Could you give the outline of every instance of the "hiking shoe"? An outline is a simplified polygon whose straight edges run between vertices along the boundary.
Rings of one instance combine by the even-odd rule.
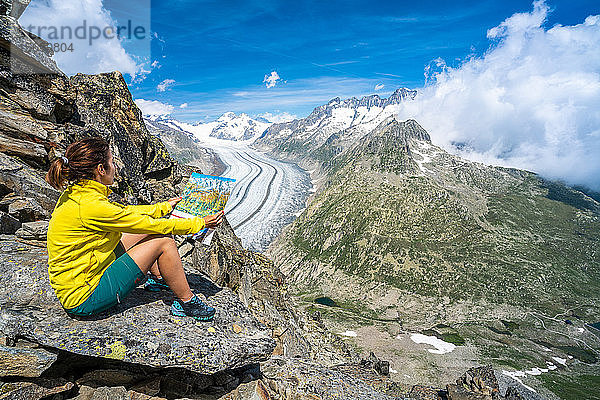
[[[171,307],[171,314],[178,317],[188,316],[200,321],[209,321],[213,319],[215,312],[215,308],[208,306],[195,295],[194,295],[190,301],[186,303],[178,299],[174,301]]]
[[[154,292],[158,292],[162,290],[167,290],[170,288],[169,287],[166,283],[163,278],[157,278],[154,276],[150,276],[146,281],[143,286],[143,289],[149,291]]]

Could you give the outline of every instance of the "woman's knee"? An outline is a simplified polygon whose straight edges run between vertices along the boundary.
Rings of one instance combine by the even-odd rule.
[[[155,239],[160,242],[160,243],[163,248],[167,248],[171,247],[175,245],[176,246],[174,238],[172,234],[158,234]]]

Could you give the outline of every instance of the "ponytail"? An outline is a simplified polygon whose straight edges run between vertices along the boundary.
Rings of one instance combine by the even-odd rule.
[[[66,183],[70,182],[75,183],[83,179],[95,179],[94,171],[97,166],[101,164],[108,169],[109,145],[107,141],[99,137],[90,137],[73,143],[68,146],[64,155],[53,160],[46,175],[46,180],[50,185],[59,190],[63,189]]]
[[[62,157],[58,157],[52,162],[48,171],[46,175],[45,180],[53,187],[59,190],[62,190],[67,180],[68,174],[68,164],[65,163],[65,159]]]

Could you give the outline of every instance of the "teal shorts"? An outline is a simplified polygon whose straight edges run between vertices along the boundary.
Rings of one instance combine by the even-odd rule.
[[[69,314],[75,316],[89,316],[97,314],[114,306],[121,302],[136,286],[140,284],[145,277],[145,275],[131,257],[126,252],[121,241],[114,250],[116,259],[104,272],[97,286],[89,297],[80,305],[74,308],[64,310]]]

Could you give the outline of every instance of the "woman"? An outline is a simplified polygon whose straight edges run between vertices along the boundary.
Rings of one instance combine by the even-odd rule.
[[[199,320],[211,320],[216,310],[206,305],[190,290],[172,234],[193,234],[206,227],[213,228],[222,222],[223,212],[203,218],[177,219],[160,218],[171,211],[181,198],[176,198],[152,205],[125,206],[109,201],[107,197],[112,191],[106,186],[113,185],[115,173],[112,154],[107,142],[100,138],[87,138],[69,145],[64,156],[59,158],[52,163],[45,179],[60,191],[69,183],[59,199],[50,220],[47,238],[50,282],[67,313],[74,316],[90,316],[103,311],[117,304],[141,282],[149,270],[158,282],[164,282],[174,293],[177,298],[171,308],[171,314],[179,316],[189,316]]]

